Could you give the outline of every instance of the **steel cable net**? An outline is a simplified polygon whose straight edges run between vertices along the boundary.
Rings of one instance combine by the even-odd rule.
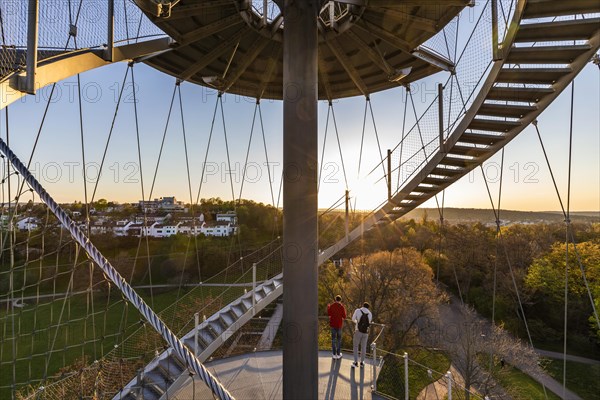
[[[491,19],[491,4],[487,1],[482,7],[469,9],[449,25],[449,29],[445,33],[447,44],[442,31],[425,44],[445,56],[449,55],[455,64],[455,72],[444,82],[443,101],[444,138],[448,137],[467,112],[486,77],[492,62]],[[432,82],[425,81],[417,84],[413,84],[406,95],[406,129],[402,139],[392,151],[392,178],[393,192],[400,190],[428,161],[438,150],[440,133],[439,124],[438,95],[431,101],[431,93],[437,93],[437,89]],[[501,0],[499,8],[499,37],[504,38],[506,29],[514,13],[515,0]],[[424,113],[419,114],[415,105],[424,102],[430,102]]]
[[[472,389],[468,390],[464,387],[462,377],[454,371],[451,377],[451,386],[449,382],[448,371],[439,371],[434,368],[443,366],[451,368],[450,363],[447,359],[440,364],[440,359],[445,357],[437,350],[420,349],[418,354],[413,355],[420,361],[413,359],[409,353],[407,359],[402,355],[378,349],[378,353],[382,358],[381,370],[378,374],[377,385],[377,392],[393,398],[404,398],[408,390],[408,398],[431,398],[440,399],[449,398],[449,389],[453,399],[467,399],[467,392],[470,399],[484,399],[483,395]],[[408,379],[405,374],[408,368]],[[406,383],[408,381],[408,388]]]
[[[0,319],[3,334],[0,340],[0,393],[9,397],[11,392],[16,392],[18,398],[28,398],[42,394],[46,398],[110,398],[134,377],[140,369],[166,348],[166,343],[157,332],[143,321],[141,316],[87,259],[67,233],[41,204],[36,204],[34,198],[26,205],[3,202],[2,217],[2,267],[0,275],[2,313]],[[162,320],[180,337],[194,328],[194,313],[208,317],[238,298],[252,288],[253,270],[252,265],[256,263],[256,278],[258,282],[270,279],[281,272],[281,259],[279,238],[256,249],[236,250],[237,259],[217,274],[190,289],[181,278],[177,290],[153,295],[147,286],[139,289],[148,302],[158,310]],[[126,270],[144,269],[165,256],[152,255],[131,257],[110,257],[113,264],[127,277]],[[185,260],[182,272],[187,268],[196,269],[194,239],[189,237],[188,250],[182,254],[169,254]],[[8,195],[8,178],[2,184],[3,194]]]
[[[38,62],[59,53],[88,48],[101,48],[107,45],[108,37],[108,2],[104,0],[46,0],[39,3],[39,19]],[[26,61],[28,22],[28,2],[20,0],[7,0],[0,3],[2,27],[0,59],[0,81],[13,72],[24,69]],[[166,35],[149,21],[132,0],[114,0],[114,40],[116,45],[151,39]]]

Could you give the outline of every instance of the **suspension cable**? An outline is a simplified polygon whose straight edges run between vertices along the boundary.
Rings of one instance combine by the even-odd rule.
[[[504,239],[502,232],[502,230],[498,229],[499,237],[512,281],[514,290],[518,301],[519,307],[531,348],[534,349],[533,341],[523,304],[512,265]],[[480,164],[480,167],[488,196],[496,219],[499,220],[499,211],[494,204],[494,203],[488,181],[483,169]],[[546,385],[542,382],[541,382],[545,397],[547,399]]]
[[[569,137],[568,160],[567,194],[566,208],[565,229],[565,271],[564,302],[564,312],[563,365],[563,398],[565,398],[566,390],[567,358],[568,316],[569,264],[569,241],[570,243],[569,232],[571,223],[570,218],[571,183],[572,165],[572,151],[573,135],[574,113],[575,80],[571,84],[571,95],[570,116]]]
[[[343,154],[340,141],[339,132],[335,115],[334,107],[332,102],[330,102],[331,112],[335,131],[338,147],[338,149],[342,166],[343,173],[344,177],[345,185],[346,190],[348,190],[348,181],[346,171]],[[379,143],[379,138],[378,141]],[[381,153],[381,148],[380,151]]]
[[[360,173],[362,160],[363,147],[366,127],[366,123],[368,107],[368,97],[366,97],[365,101],[365,105],[363,117],[363,121],[361,138],[361,142],[359,155],[358,170],[357,176],[360,177]]]

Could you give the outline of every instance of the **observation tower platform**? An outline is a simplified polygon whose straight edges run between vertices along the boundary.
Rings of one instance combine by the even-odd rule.
[[[250,399],[257,400],[282,399],[282,351],[265,351],[240,355],[204,364],[210,371],[229,391],[237,399]],[[365,359],[365,368],[352,368],[353,354],[345,354],[341,360],[332,360],[330,352],[320,350],[318,360],[318,393],[319,399],[338,399],[369,400],[382,398],[371,392],[373,377],[372,359]],[[213,398],[210,390],[198,377],[194,381],[189,377],[183,384],[169,395],[169,399],[184,400]]]

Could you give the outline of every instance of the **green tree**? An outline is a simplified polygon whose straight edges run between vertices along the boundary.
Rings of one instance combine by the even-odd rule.
[[[541,293],[553,301],[560,302],[564,301],[565,272],[566,258],[566,245],[562,243],[555,243],[548,254],[535,259],[528,271],[525,281],[528,287]],[[568,270],[569,278],[569,294],[580,297],[587,295],[587,291],[581,270],[585,271],[585,276],[592,291],[600,289],[600,245],[588,241],[577,245],[569,244],[569,266]],[[579,262],[581,260],[581,268]]]
[[[569,325],[572,329],[576,329],[581,333],[588,333],[589,322],[592,309],[585,283],[587,281],[591,294],[597,299],[600,294],[600,245],[592,242],[584,242],[575,246],[569,243],[568,273]],[[549,253],[535,259],[529,269],[525,278],[525,285],[534,292],[534,297],[539,303],[544,304],[548,317],[556,313],[551,311],[564,303],[565,282],[567,259],[566,254],[567,246],[563,243],[554,243]],[[556,321],[546,318],[547,323],[558,326],[563,323],[562,319]],[[598,332],[598,325],[592,315],[593,331]]]

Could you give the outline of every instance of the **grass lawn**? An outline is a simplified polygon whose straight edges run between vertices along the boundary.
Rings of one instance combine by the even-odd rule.
[[[600,398],[600,365],[591,365],[567,361],[567,369],[566,384],[567,388],[576,393],[584,399],[596,399]],[[559,382],[563,381],[563,360],[547,360],[545,368],[548,374]]]
[[[409,395],[412,400],[429,384],[439,379],[442,376],[434,371],[438,371],[442,374],[450,368],[450,360],[444,353],[437,351],[433,351],[423,348],[412,348],[407,351],[409,355],[409,372],[408,376],[409,384]],[[395,354],[386,354],[384,357],[384,364],[379,376],[377,383],[377,389],[380,393],[397,398],[404,398],[405,388],[404,365],[404,361],[403,357]],[[432,375],[430,379],[427,368],[432,369]]]
[[[495,377],[503,388],[511,395],[514,400],[542,400],[546,399],[542,385],[526,374],[517,368],[507,365],[502,369],[498,366],[495,367]],[[560,400],[560,398],[547,389],[546,391],[547,399],[552,400]]]
[[[0,312],[0,328],[3,332],[0,336],[0,399],[10,398],[10,386],[13,380],[13,370],[18,383],[42,378],[45,374],[47,362],[47,376],[56,375],[62,368],[81,362],[84,358],[87,363],[100,358],[139,328],[142,318],[138,312],[115,294],[110,299],[98,297],[94,300],[95,314],[91,314],[91,308],[84,295],[73,296],[68,302],[60,299],[35,306],[30,305],[15,311],[14,321],[16,341],[12,341],[13,317],[6,315],[6,311]],[[227,288],[223,301],[236,298],[243,293],[243,288],[225,286],[219,287],[197,288],[177,306],[165,311],[160,317],[174,330],[187,328],[186,324],[194,317],[192,309],[217,296]],[[166,309],[187,291],[172,290],[158,294],[154,294],[152,302],[147,293],[139,292],[149,304],[153,302],[153,309],[158,312]],[[225,305],[218,301],[206,308],[206,314]],[[13,356],[13,344],[17,352]],[[153,343],[147,343],[151,348]],[[51,348],[52,352],[47,360]],[[12,361],[16,355],[16,362]]]

